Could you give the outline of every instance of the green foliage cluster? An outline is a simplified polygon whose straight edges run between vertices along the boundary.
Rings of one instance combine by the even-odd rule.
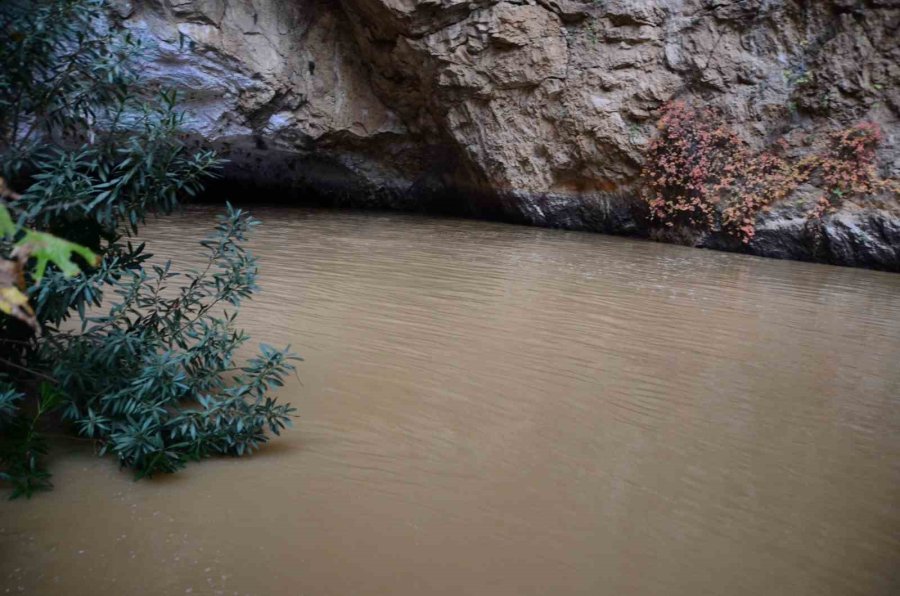
[[[252,451],[290,423],[294,409],[269,397],[293,368],[290,350],[261,346],[259,354],[242,365],[235,361],[236,350],[249,339],[236,325],[236,308],[256,290],[257,263],[243,246],[256,221],[230,205],[212,232],[196,249],[206,257],[201,269],[175,272],[171,263],[151,265],[144,245],[129,240],[149,214],[168,214],[185,198],[196,194],[221,165],[214,152],[189,152],[177,138],[182,119],[174,93],[145,91],[132,64],[142,45],[128,33],[108,28],[104,0],[1,0],[0,9],[0,61],[0,174],[22,193],[0,192],[4,228],[0,233],[0,262],[9,273],[6,290],[26,293],[35,320],[30,327],[12,312],[0,313],[0,477],[10,483],[15,497],[49,486],[49,475],[40,464],[47,447],[40,428],[51,411],[64,422],[65,427],[95,442],[101,454],[112,453],[140,477],[180,469],[186,462],[217,454],[243,455]]]

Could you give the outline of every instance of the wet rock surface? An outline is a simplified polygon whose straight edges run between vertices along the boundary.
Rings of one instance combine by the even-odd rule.
[[[189,132],[219,147],[231,160],[227,178],[260,185],[259,194],[279,193],[296,201],[312,196],[337,204],[445,211],[565,228],[657,236],[636,198],[644,148],[654,133],[657,109],[673,97],[716,107],[747,142],[758,148],[783,135],[802,154],[805,135],[867,120],[877,122],[886,136],[878,158],[883,176],[900,176],[900,1],[667,0],[539,1],[446,0],[134,0],[118,2],[118,17],[148,42],[145,72],[152,82],[180,88],[187,103]],[[897,206],[851,204],[814,225],[785,205],[760,218],[757,238],[748,246],[718,237],[694,237],[689,243],[756,254],[900,270]]]

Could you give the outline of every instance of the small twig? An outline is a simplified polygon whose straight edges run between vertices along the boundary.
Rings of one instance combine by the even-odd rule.
[[[58,381],[51,376],[41,372],[26,367],[15,363],[3,358],[0,358],[0,364],[2,364],[28,373],[34,376],[56,383]]]
[[[33,344],[31,341],[19,340],[4,337],[0,337],[0,342],[17,344],[25,346],[32,346]]]
[[[9,187],[6,182],[4,178],[0,177],[0,199],[7,199],[16,200],[21,199],[22,195],[16,192]]]

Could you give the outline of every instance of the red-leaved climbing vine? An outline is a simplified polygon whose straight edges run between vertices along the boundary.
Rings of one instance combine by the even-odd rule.
[[[653,220],[668,227],[684,227],[706,231],[722,231],[748,244],[753,239],[758,215],[771,205],[787,198],[803,183],[813,181],[826,192],[807,216],[811,219],[819,218],[847,197],[900,191],[897,181],[879,179],[875,162],[875,152],[882,136],[877,124],[866,122],[829,134],[815,151],[801,159],[791,160],[785,156],[787,145],[783,139],[763,151],[755,152],[724,121],[722,115],[710,108],[695,108],[682,101],[673,101],[663,107],[656,137],[649,144],[643,173],[644,193]]]

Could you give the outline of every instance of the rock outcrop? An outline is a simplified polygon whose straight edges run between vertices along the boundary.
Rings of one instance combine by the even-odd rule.
[[[220,147],[231,160],[228,180],[253,182],[254,201],[269,191],[336,203],[457,212],[548,226],[647,235],[652,232],[637,192],[645,145],[654,133],[657,109],[674,97],[716,106],[749,144],[759,147],[782,136],[802,154],[804,134],[868,120],[878,123],[886,136],[878,157],[883,176],[900,177],[900,2],[888,0],[277,0],[117,0],[119,18],[147,41],[146,74],[152,82],[183,89],[189,132]],[[692,237],[692,244],[769,255],[900,270],[900,210],[883,203],[852,204],[826,217],[814,231],[787,203],[762,216],[754,241],[745,246],[711,234]]]

